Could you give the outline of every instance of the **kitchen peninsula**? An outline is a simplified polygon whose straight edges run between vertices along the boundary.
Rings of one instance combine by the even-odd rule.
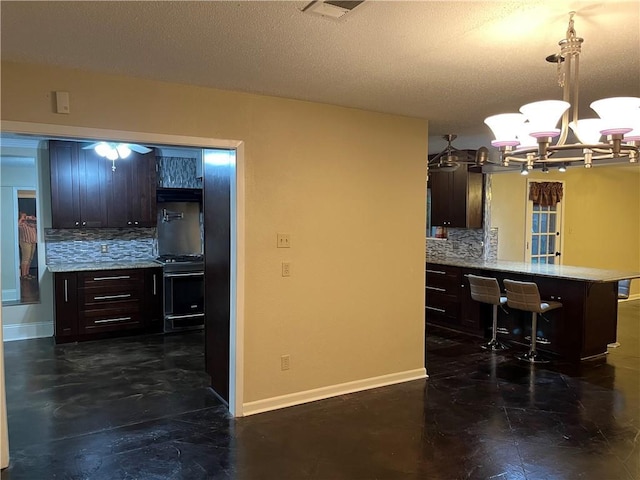
[[[563,308],[547,313],[538,323],[538,348],[560,358],[572,361],[578,361],[607,353],[607,344],[616,342],[617,314],[617,281],[629,278],[640,278],[640,272],[620,271],[547,264],[533,264],[517,262],[450,259],[427,257],[426,270],[425,314],[427,323],[473,334],[485,336],[490,328],[491,318],[490,306],[471,300],[467,275],[472,274],[496,278],[501,286],[504,279],[533,282],[538,285],[542,299],[556,300],[563,304]],[[531,324],[530,313],[507,308],[499,309],[498,332],[500,339],[524,348],[529,344]]]

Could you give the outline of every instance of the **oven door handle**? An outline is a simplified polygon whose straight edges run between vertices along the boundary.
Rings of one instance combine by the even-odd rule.
[[[194,272],[190,273],[164,273],[164,277],[167,278],[183,277],[187,277],[204,276],[204,272]]]
[[[197,313],[195,314],[185,314],[179,315],[181,314],[171,315],[166,315],[165,318],[170,320],[177,319],[182,319],[193,318],[204,317],[204,313]]]

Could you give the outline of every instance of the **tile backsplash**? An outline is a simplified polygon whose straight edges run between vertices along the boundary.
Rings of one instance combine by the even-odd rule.
[[[67,263],[130,261],[152,260],[157,256],[157,239],[156,228],[116,229],[104,229],[45,229],[45,239],[46,261],[48,265]],[[102,248],[106,248],[106,252],[102,254]]]
[[[483,229],[466,229],[448,228],[448,239],[426,238],[426,254],[432,258],[447,258],[474,259],[490,261],[495,261],[497,257],[498,233],[497,228],[492,228],[488,230],[486,237]]]
[[[183,157],[158,156],[156,160],[158,167],[158,182],[160,187],[171,188],[202,188],[202,179],[198,177],[198,169],[197,163],[200,159]]]

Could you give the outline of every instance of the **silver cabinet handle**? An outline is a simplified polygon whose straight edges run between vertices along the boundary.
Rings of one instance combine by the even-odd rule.
[[[444,313],[447,311],[444,309],[442,309],[434,307],[426,306],[425,308],[429,310],[435,311],[440,313]]]
[[[153,274],[153,295],[155,296],[157,294],[156,279],[156,274]]]
[[[440,292],[446,292],[446,289],[442,288],[427,286],[426,285],[426,289],[431,290],[437,291]]]
[[[129,221],[128,220],[127,225],[132,225],[132,223],[133,222]]]
[[[204,272],[195,272],[191,273],[165,273],[164,276],[166,278],[183,277],[187,277],[204,276]]]
[[[441,271],[437,270],[426,269],[427,274],[428,273],[439,274],[443,275],[447,273],[445,271]]]
[[[64,299],[65,303],[68,303],[68,279],[64,279]]]
[[[86,226],[87,222],[85,221],[83,221],[82,224],[82,226]]]
[[[93,280],[95,281],[114,280],[124,279],[128,279],[132,278],[128,275],[121,275],[123,276],[119,276],[99,277],[94,277]]]
[[[79,226],[80,224],[80,222],[76,221],[75,224],[75,226]]]
[[[119,294],[115,295],[108,295],[98,296],[94,296],[94,300],[99,300],[114,299],[127,298],[131,297],[131,294]]]
[[[111,323],[129,320],[131,320],[131,317],[120,317],[116,318],[110,319],[97,320],[94,322],[95,324],[104,323]]]
[[[138,221],[134,221],[134,225],[138,225],[140,223]]]

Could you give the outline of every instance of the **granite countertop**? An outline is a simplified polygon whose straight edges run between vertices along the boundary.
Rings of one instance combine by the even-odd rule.
[[[486,261],[478,259],[440,258],[434,258],[427,256],[427,263],[476,269],[535,275],[545,277],[598,282],[611,282],[625,279],[640,278],[640,272],[634,271],[622,271],[562,265],[544,264],[534,264],[521,262],[505,261]]]
[[[153,260],[138,260],[134,261],[115,261],[93,262],[64,263],[47,265],[48,270],[55,273],[60,272],[86,271],[99,270],[135,269],[159,267],[162,266]]]

